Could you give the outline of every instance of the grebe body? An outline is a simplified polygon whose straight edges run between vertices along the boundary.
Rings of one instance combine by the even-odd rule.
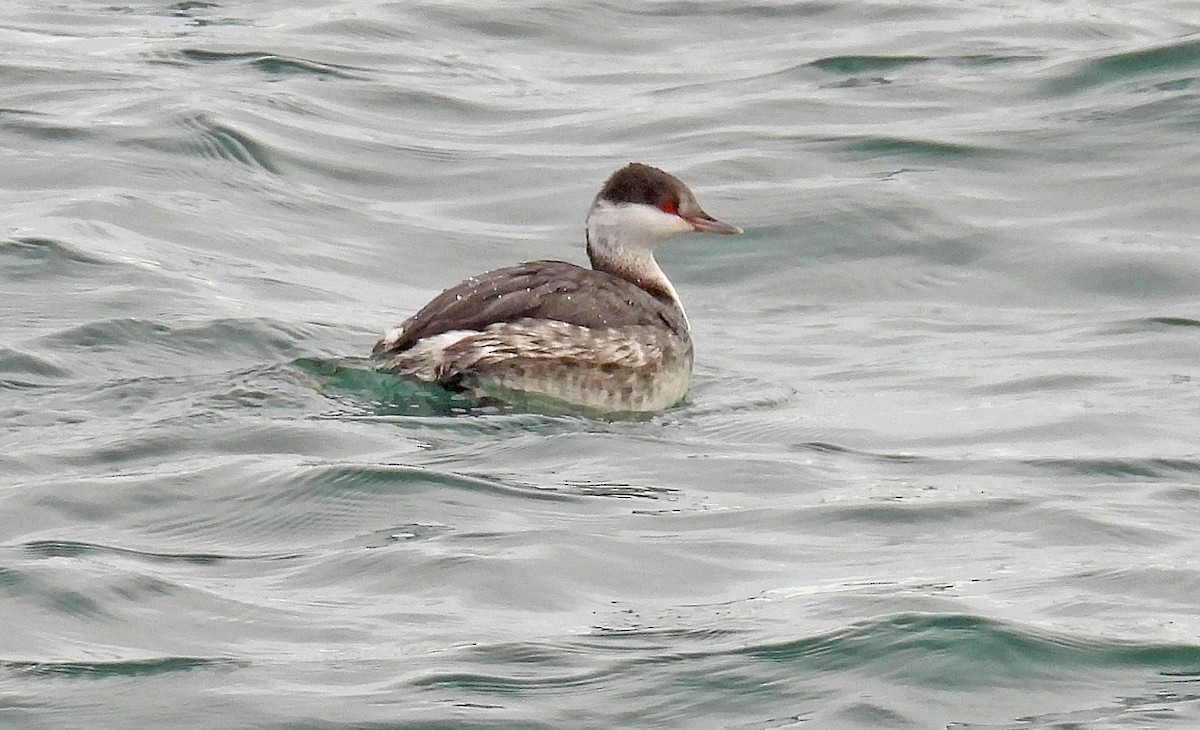
[[[739,228],[712,218],[701,209],[690,190],[674,176],[647,165],[632,163],[613,173],[595,199],[587,215],[587,250],[592,269],[558,261],[536,261],[495,270],[472,277],[445,291],[375,344],[373,355],[381,369],[467,393],[472,397],[510,401],[530,397],[605,412],[654,412],[675,404],[685,397],[691,380],[693,348],[689,325],[677,293],[653,257],[653,247],[666,240],[693,231],[726,234],[741,233]]]

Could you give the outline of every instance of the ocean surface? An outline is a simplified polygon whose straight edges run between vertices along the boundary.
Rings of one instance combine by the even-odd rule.
[[[0,5],[0,728],[349,730],[627,728],[1082,728],[1200,728],[1200,13],[1194,0],[935,0],[444,2],[209,0],[64,3],[18,0]],[[697,342],[697,374],[687,402],[655,417],[626,419],[474,407],[371,371],[372,342],[445,287],[482,270],[544,257],[582,262],[583,214],[606,175],[631,159],[657,165],[687,181],[709,213],[745,228],[743,237],[689,236],[662,247],[659,258],[686,304]]]

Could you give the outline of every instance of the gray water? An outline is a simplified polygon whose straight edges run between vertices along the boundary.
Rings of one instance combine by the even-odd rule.
[[[739,728],[1200,728],[1200,301],[1200,17],[1194,2],[571,2],[543,4],[214,1],[55,4],[21,0],[0,7],[0,720],[2,728]],[[747,229],[740,238],[690,236],[663,247],[659,258],[685,301],[697,341],[697,377],[687,403],[653,418],[628,420],[470,409],[371,372],[366,356],[375,339],[445,287],[486,269],[543,257],[582,261],[582,216],[604,177],[631,159],[658,165],[686,180],[710,213]]]

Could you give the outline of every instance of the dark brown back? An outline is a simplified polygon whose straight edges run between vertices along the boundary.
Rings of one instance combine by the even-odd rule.
[[[386,349],[382,340],[376,347],[375,356],[405,351],[420,339],[455,330],[481,330],[491,324],[531,318],[554,320],[596,329],[641,325],[667,326],[685,339],[689,336],[682,311],[669,302],[661,301],[634,284],[611,274],[557,261],[534,261],[489,272],[466,280],[444,291],[402,324],[403,335]]]

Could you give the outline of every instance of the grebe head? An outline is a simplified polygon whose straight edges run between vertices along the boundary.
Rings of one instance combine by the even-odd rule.
[[[740,234],[742,229],[718,220],[704,212],[687,186],[675,177],[661,170],[639,163],[632,163],[615,172],[607,181],[593,202],[587,218],[587,228],[589,252],[595,266],[597,254],[603,255],[603,249],[647,250],[667,239],[693,231],[723,234]]]

